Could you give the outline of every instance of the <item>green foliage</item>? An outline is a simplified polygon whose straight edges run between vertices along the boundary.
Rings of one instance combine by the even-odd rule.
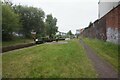
[[[71,30],[69,31],[68,31],[67,35],[73,35]]]
[[[56,27],[57,19],[52,17],[52,15],[47,15],[46,23],[45,21],[44,23],[45,15],[45,14],[43,10],[39,8],[31,7],[20,5],[13,5],[12,2],[6,0],[6,1],[2,3],[2,11],[3,17],[2,15],[3,19],[3,26],[2,24],[3,28],[2,27],[3,38],[1,39],[6,40],[11,40],[13,37],[13,33],[16,34],[22,34],[23,37],[28,38],[32,38],[31,32],[33,31],[36,32],[36,37],[41,37],[50,36],[52,39],[56,33],[58,29],[57,25]]]
[[[2,4],[1,0],[0,1],[0,44],[1,44],[2,40]],[[1,46],[1,45],[0,45],[0,46]]]
[[[12,38],[12,34],[13,32],[17,32],[21,26],[21,23],[19,22],[20,18],[19,20],[19,15],[15,13],[14,12],[11,6],[7,4],[3,3],[2,6],[2,28],[3,40],[13,39]]]
[[[70,29],[67,33],[67,37],[72,38],[70,39],[74,38],[74,35]]]
[[[57,22],[57,19],[55,18],[53,18],[52,14],[48,14],[50,15],[47,15],[46,22],[45,21],[46,26],[45,24],[46,28],[46,35],[50,37],[51,38],[53,38],[57,31],[58,31],[58,27],[56,26]]]
[[[31,31],[34,30],[37,34],[41,35],[45,35],[43,34],[44,32],[44,21],[43,23],[44,15],[44,11],[41,9],[36,8],[32,7],[24,6],[18,5],[20,6],[15,6],[13,7],[16,13],[18,13],[20,15],[22,24],[23,24],[23,26],[21,30],[21,31],[25,36],[26,37],[31,37]]]

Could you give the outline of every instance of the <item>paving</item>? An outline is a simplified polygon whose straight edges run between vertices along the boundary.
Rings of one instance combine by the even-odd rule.
[[[113,69],[112,65],[107,62],[98,56],[96,52],[90,47],[86,44],[84,43],[82,39],[80,39],[80,42],[81,44],[84,48],[88,57],[91,61],[95,69],[98,74],[98,78],[118,78],[118,73]]]

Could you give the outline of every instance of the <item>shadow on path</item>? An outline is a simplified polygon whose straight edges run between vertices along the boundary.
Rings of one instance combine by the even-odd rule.
[[[100,78],[118,78],[118,73],[114,70],[112,66],[104,60],[99,57],[93,49],[86,44],[84,43],[82,39],[80,39],[80,42],[81,44],[84,48],[88,57],[92,62],[95,69],[99,75],[97,76]]]

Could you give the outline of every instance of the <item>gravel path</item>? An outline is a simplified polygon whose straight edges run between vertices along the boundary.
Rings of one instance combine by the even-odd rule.
[[[84,48],[88,57],[91,61],[92,62],[94,67],[98,74],[98,77],[101,78],[117,78],[118,76],[117,72],[115,71],[111,65],[104,60],[99,57],[95,52],[94,50],[93,52],[93,49],[83,42],[81,38],[80,42],[81,44]]]
[[[55,41],[51,42],[47,42],[44,44],[67,44],[69,42],[65,41],[59,41],[57,42]]]

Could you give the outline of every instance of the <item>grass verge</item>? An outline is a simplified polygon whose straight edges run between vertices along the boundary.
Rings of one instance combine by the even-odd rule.
[[[25,39],[19,38],[14,40],[8,41],[3,41],[2,43],[2,47],[10,46],[22,44],[27,43],[33,42],[33,40],[31,39]]]
[[[97,76],[97,74],[92,65],[90,61],[85,53],[84,49],[82,47],[79,43],[78,40],[71,40],[70,42],[69,40],[67,44],[43,44],[27,48],[22,49],[9,52],[7,52],[3,54],[3,77],[6,78],[96,78]]]
[[[85,38],[83,39],[85,43],[86,43],[96,51],[99,56],[110,63],[117,72],[118,70],[118,45],[108,42],[100,41],[102,40],[92,39]]]

